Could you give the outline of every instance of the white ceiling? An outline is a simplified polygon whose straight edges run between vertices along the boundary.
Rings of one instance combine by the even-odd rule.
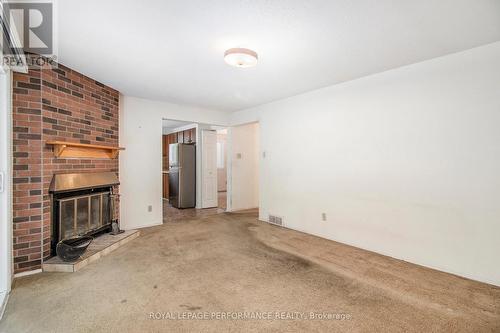
[[[163,119],[162,122],[162,126],[165,132],[171,130],[184,126],[192,124],[192,122],[179,121],[173,120]]]
[[[229,111],[239,110],[326,86],[500,40],[500,0],[245,0],[135,1],[113,0],[58,0],[59,59],[62,63],[115,88],[124,94]],[[259,52],[259,64],[253,68],[242,69],[229,67],[223,60],[223,51],[233,47],[247,47]]]

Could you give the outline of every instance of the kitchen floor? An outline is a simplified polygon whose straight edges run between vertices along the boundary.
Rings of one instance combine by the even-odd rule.
[[[239,331],[312,332],[500,332],[500,288],[451,275],[342,244],[258,221],[256,211],[184,218],[155,227],[143,229],[141,236],[96,262],[75,273],[43,273],[16,279],[4,317],[0,324],[0,332],[178,332],[182,331],[215,332]]]
[[[226,199],[227,197],[226,192],[218,192],[218,207],[214,208],[200,209],[193,208],[183,209],[178,209],[174,207],[169,204],[168,200],[163,199],[163,219],[164,223],[168,221],[174,221],[185,218],[190,218],[197,217],[206,216],[223,213],[226,209]]]
[[[224,211],[227,207],[227,192],[225,191],[220,191],[222,192],[218,192],[218,208],[224,209]]]

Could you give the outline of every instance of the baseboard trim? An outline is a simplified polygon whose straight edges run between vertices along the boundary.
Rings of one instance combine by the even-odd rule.
[[[5,292],[1,292],[0,295],[0,320],[1,320],[4,314],[7,304],[9,297],[9,293]]]
[[[277,226],[312,236],[335,242],[345,245],[353,247],[361,250],[374,253],[381,256],[387,257],[414,265],[434,270],[439,272],[456,276],[460,278],[471,280],[476,282],[488,284],[496,287],[500,287],[500,282],[497,280],[493,280],[488,278],[478,277],[462,274],[464,273],[458,273],[454,271],[440,267],[435,266],[421,263],[404,257],[397,257],[392,254],[385,252],[366,248],[354,243],[346,242],[347,241],[331,238],[327,238],[326,236],[315,233],[294,227],[288,226],[284,224],[281,226]],[[265,223],[275,226],[268,221],[264,218],[259,217],[258,220]]]
[[[34,270],[23,272],[18,273],[14,274],[14,278],[18,278],[31,275],[37,274],[42,272],[42,269],[37,269],[35,270]]]
[[[239,212],[247,210],[250,210],[259,209],[258,205],[257,207],[241,208],[237,208],[235,209],[231,208],[230,210],[226,209],[226,212]]]
[[[124,228],[122,225],[122,229],[125,230],[130,230],[146,228],[151,227],[158,226],[163,224],[163,222],[158,222],[160,223],[147,224],[141,225],[137,225],[130,228]]]

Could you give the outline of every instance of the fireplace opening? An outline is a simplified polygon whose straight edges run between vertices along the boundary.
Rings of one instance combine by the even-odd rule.
[[[115,204],[114,200],[118,197],[113,192],[113,186],[118,184],[118,179],[114,173],[94,173],[90,174],[77,174],[55,175],[51,185],[52,205],[52,225],[51,248],[51,255],[56,255],[56,246],[59,241],[80,236],[95,236],[102,233],[111,231],[111,226],[113,219],[113,211]]]

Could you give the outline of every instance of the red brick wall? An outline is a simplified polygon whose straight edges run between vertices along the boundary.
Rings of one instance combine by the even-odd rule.
[[[40,268],[42,261],[50,256],[51,219],[49,186],[54,173],[72,173],[109,171],[118,172],[118,159],[77,159],[55,158],[51,146],[45,145],[47,141],[56,140],[114,146],[118,146],[118,116],[119,92],[60,64],[58,69],[30,70],[28,74],[15,73],[13,80],[13,181],[14,185],[13,202],[13,226],[14,265],[15,273]]]

